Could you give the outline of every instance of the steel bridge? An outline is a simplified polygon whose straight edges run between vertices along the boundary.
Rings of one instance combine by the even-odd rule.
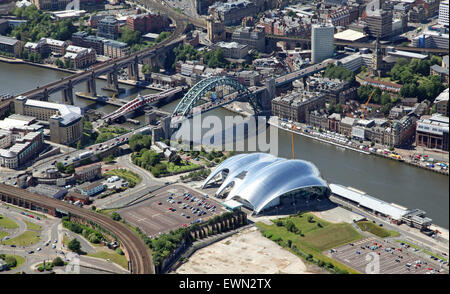
[[[258,102],[256,95],[258,91],[252,91],[245,86],[241,84],[236,80],[228,77],[220,76],[214,76],[202,80],[193,86],[184,96],[172,114],[173,117],[180,116],[184,117],[189,116],[199,100],[212,90],[219,86],[228,86],[236,91],[233,97],[228,96],[226,99],[220,99],[215,103],[209,103],[207,107],[202,107],[202,112],[205,112],[214,108],[233,102],[233,101],[247,99],[255,110],[259,109]],[[216,103],[220,101],[221,103]]]
[[[176,94],[182,90],[181,87],[176,87],[176,88],[168,90],[155,94],[151,94],[143,96],[139,95],[134,99],[128,102],[116,110],[104,116],[103,119],[107,119],[113,121],[126,114],[133,111],[145,106],[149,104],[158,102],[163,99]]]

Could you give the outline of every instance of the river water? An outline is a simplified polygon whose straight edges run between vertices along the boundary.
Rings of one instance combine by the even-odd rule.
[[[298,135],[294,135],[294,146],[295,158],[310,161],[318,167],[324,179],[331,183],[335,183],[354,187],[382,200],[399,204],[408,208],[419,208],[425,210],[434,223],[445,228],[449,228],[449,177],[410,166],[399,162],[367,155],[317,141]],[[0,62],[0,92],[7,92],[11,94],[18,94],[61,78],[67,76],[67,73],[26,65],[15,65]],[[274,155],[292,159],[291,134],[284,130],[275,130],[271,126],[267,133],[278,132],[278,151],[271,150]],[[95,105],[90,101],[74,96],[74,104],[81,107],[89,106],[108,113],[116,108],[112,106]],[[237,115],[225,109],[215,109],[203,115],[203,117],[216,116],[223,122],[225,116]],[[136,97],[137,91],[130,86],[121,85],[126,91],[117,98],[128,100]],[[107,83],[102,80],[97,80],[97,90],[99,95],[109,95],[111,94],[100,89]],[[177,106],[178,100],[163,106],[161,110],[172,111]],[[50,96],[50,100],[61,103],[61,93],[56,93]],[[75,91],[85,91],[85,85],[81,84],[75,87]],[[142,94],[152,93],[152,90],[143,90]],[[247,148],[247,139],[243,145]],[[142,115],[138,120],[143,121]],[[208,129],[203,129],[204,134]]]

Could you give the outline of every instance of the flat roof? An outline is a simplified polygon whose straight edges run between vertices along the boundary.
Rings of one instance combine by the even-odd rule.
[[[392,55],[397,56],[406,57],[420,59],[425,59],[429,56],[425,55],[416,53],[405,51],[395,50],[397,51],[394,51],[388,52],[388,55]]]
[[[238,208],[243,206],[243,204],[235,200],[231,199],[232,200],[229,200],[222,202],[222,206],[223,205],[228,208],[233,210],[234,209]]]
[[[355,41],[365,37],[366,36],[365,34],[354,30],[348,29],[334,35],[334,38],[337,39],[349,41]]]
[[[341,185],[335,184],[329,184],[332,193],[355,202],[365,207],[389,216],[394,219],[399,220],[405,215],[410,212],[409,210],[399,206],[400,205],[393,205],[383,201],[375,198],[361,191],[359,192],[355,189],[350,189],[350,187],[345,187]]]

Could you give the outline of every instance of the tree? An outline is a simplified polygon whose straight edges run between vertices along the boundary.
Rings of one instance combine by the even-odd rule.
[[[121,217],[119,213],[115,212],[113,212],[111,216],[112,219],[116,221],[120,221],[121,219]]]
[[[74,167],[72,166],[74,165],[68,165],[65,170],[65,173],[69,174],[73,174],[75,171]]]
[[[16,261],[15,257],[11,256],[7,256],[5,259],[5,261],[10,269],[16,266],[17,265],[17,261]]]
[[[55,257],[57,258],[53,259],[52,264],[55,266],[62,266],[64,265],[64,261],[59,257]]]
[[[64,66],[64,62],[60,59],[56,59],[55,61],[55,65],[59,68],[63,68]]]
[[[73,251],[74,252],[78,252],[76,253],[80,252],[81,248],[81,245],[79,241],[75,238],[71,240],[68,245],[69,250]]]
[[[64,173],[65,173],[65,167],[63,163],[61,162],[57,162],[56,164],[56,168],[57,168],[59,172]]]

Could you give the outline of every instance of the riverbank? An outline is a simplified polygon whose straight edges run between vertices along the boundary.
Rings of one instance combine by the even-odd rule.
[[[383,152],[378,152],[373,148],[365,148],[360,144],[359,149],[342,143],[335,142],[328,140],[315,136],[313,131],[309,129],[305,133],[301,128],[295,127],[296,130],[294,130],[286,124],[284,127],[280,124],[278,117],[271,117],[269,120],[269,124],[273,126],[287,131],[322,142],[336,146],[368,155],[373,155],[392,160],[405,163],[412,166],[430,171],[444,175],[449,176],[449,170],[441,170],[437,168],[433,168],[425,166],[417,162],[412,161],[407,157],[403,158],[399,156],[392,156],[392,153],[379,149],[377,150]]]
[[[12,64],[25,64],[38,67],[54,70],[67,73],[74,74],[82,72],[83,71],[78,71],[61,68],[58,67],[54,65],[35,63],[26,61],[21,59],[13,58],[8,58],[1,56],[0,57],[0,62],[4,62]]]

